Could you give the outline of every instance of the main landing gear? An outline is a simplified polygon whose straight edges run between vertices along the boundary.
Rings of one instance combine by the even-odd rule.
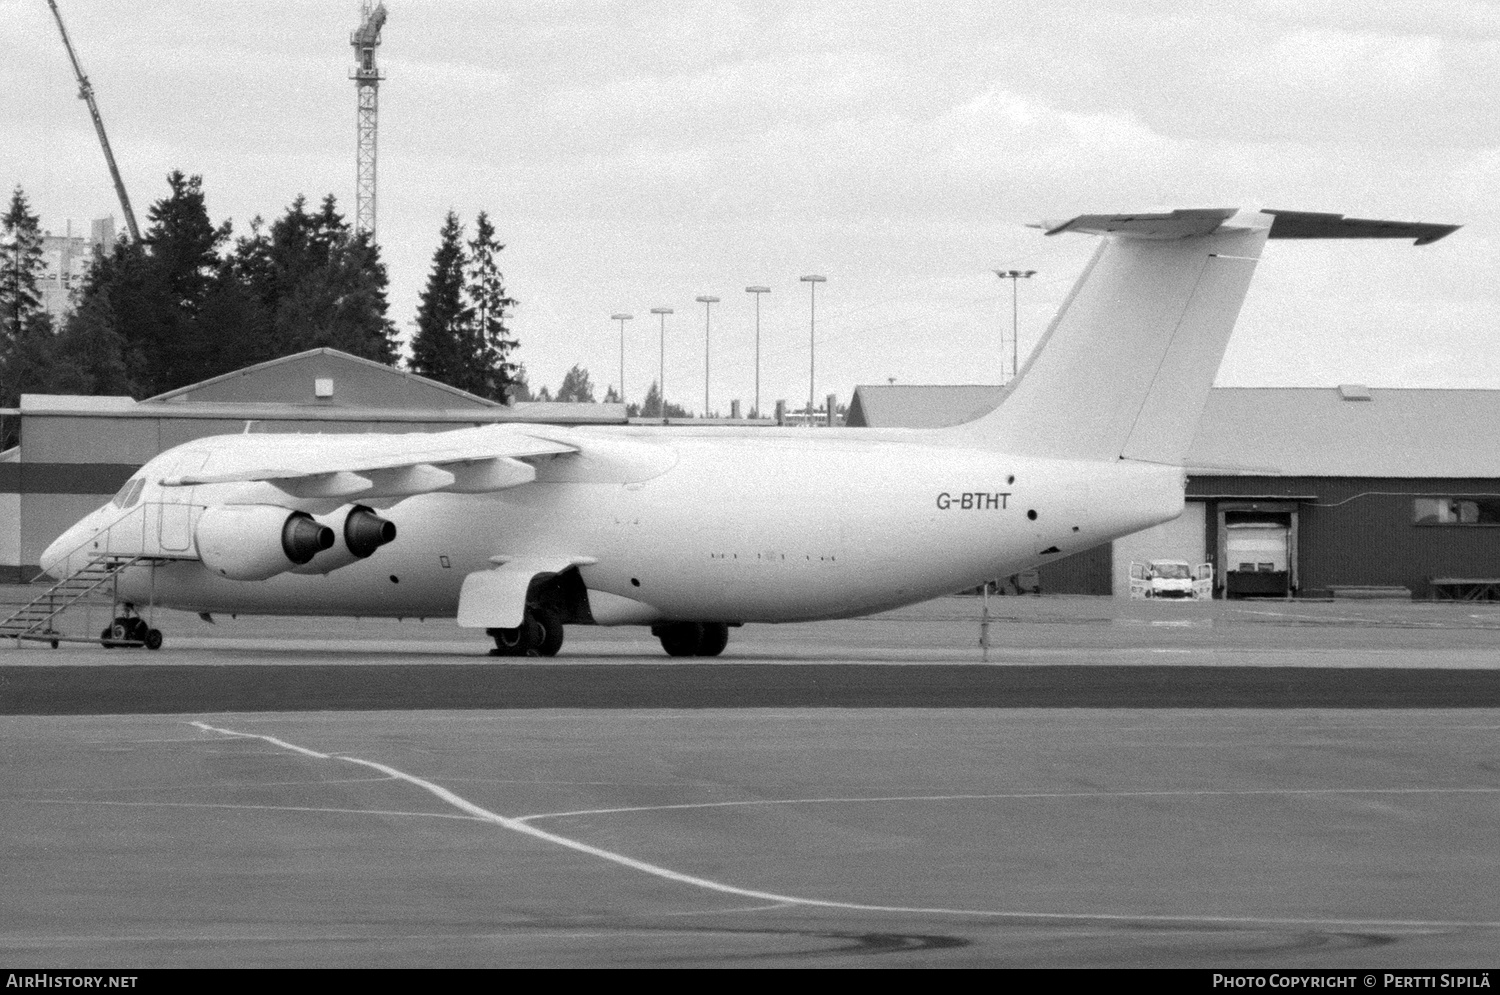
[[[652,634],[658,637],[667,654],[676,657],[687,657],[692,656],[707,657],[718,656],[727,646],[729,625],[722,623],[677,622],[652,626]]]
[[[494,639],[495,648],[489,651],[491,656],[524,656],[551,657],[556,655],[562,646],[564,635],[563,624],[559,615],[549,608],[527,608],[521,626],[517,628],[491,628],[486,631]]]
[[[160,630],[150,627],[146,621],[138,616],[127,615],[115,618],[110,626],[105,627],[100,636],[101,644],[106,648],[143,646],[150,650],[157,650],[161,648],[164,639]]]

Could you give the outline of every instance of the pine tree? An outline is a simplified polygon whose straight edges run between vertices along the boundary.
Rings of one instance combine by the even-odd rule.
[[[252,223],[250,238],[241,239],[235,250],[235,272],[269,320],[264,338],[267,358],[327,346],[386,364],[395,359],[395,327],[387,316],[388,275],[375,244],[364,233],[356,235],[337,209],[335,197],[326,195],[317,214],[307,212],[305,198],[299,195],[268,231],[263,231],[259,219]]]
[[[137,387],[131,378],[125,358],[125,351],[111,299],[112,288],[106,283],[90,293],[87,283],[78,307],[72,312],[58,337],[57,352],[59,361],[71,364],[78,373],[81,383],[75,392],[81,394],[137,396]],[[105,265],[103,260],[96,262],[96,268]]]
[[[138,357],[140,365],[131,370],[131,377],[148,395],[184,386],[224,371],[213,359],[227,343],[237,342],[241,330],[199,321],[207,301],[216,288],[221,262],[218,251],[231,235],[229,222],[215,228],[209,219],[200,177],[174,171],[168,176],[170,195],[154,204],[148,213],[150,224],[142,239],[147,249],[143,255],[127,242],[110,272],[117,281],[112,301],[127,358]]]
[[[607,387],[606,393],[603,399],[603,403],[620,403],[620,396],[614,384],[612,384]]]
[[[555,398],[559,401],[595,403],[594,387],[590,380],[587,369],[583,368],[579,364],[575,364],[566,374]]]
[[[466,348],[470,343],[475,313],[464,299],[464,260],[463,226],[458,223],[458,215],[450,210],[438,237],[438,247],[432,258],[432,272],[427,275],[427,289],[423,291],[417,310],[417,330],[411,341],[411,368],[414,372],[465,391],[474,357]]]
[[[4,272],[0,276],[0,340],[9,345],[17,341],[31,318],[41,310],[42,301],[38,283],[44,268],[39,217],[31,213],[28,202],[21,188],[16,186],[8,210],[0,218],[0,249],[4,254]]]
[[[519,345],[510,335],[506,320],[517,301],[507,295],[497,258],[504,246],[496,241],[496,232],[485,211],[476,218],[475,238],[468,243],[467,294],[474,316],[476,386],[469,388],[473,393],[502,402],[508,400],[516,368],[509,360],[512,350]]]
[[[657,418],[662,417],[661,393],[657,382],[653,380],[640,407],[640,413],[641,417]]]
[[[15,407],[22,393],[76,392],[83,381],[74,365],[58,358],[52,317],[43,310],[39,279],[44,270],[39,217],[32,213],[22,189],[17,186],[5,214],[0,215],[0,251],[4,254],[3,271],[0,275],[0,406]]]
[[[509,398],[511,402],[528,402],[534,399],[530,389],[527,372],[524,363],[517,363],[509,392]]]
[[[215,229],[208,217],[201,176],[185,177],[182,172],[174,170],[168,177],[170,195],[154,204],[148,214],[150,225],[144,237],[153,260],[163,273],[173,301],[187,318],[195,317],[219,269],[218,249],[229,239],[231,227],[228,221]]]

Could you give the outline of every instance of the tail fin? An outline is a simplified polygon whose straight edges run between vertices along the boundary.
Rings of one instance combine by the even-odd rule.
[[[967,427],[1009,453],[1081,459],[1129,459],[1181,465],[1193,436],[1266,238],[1405,237],[1424,245],[1454,231],[1456,226],[1346,219],[1338,215],[1266,210],[1200,209],[1158,214],[1087,215],[1046,227],[1048,236],[1072,230],[1106,236],[1023,369],[996,409]]]

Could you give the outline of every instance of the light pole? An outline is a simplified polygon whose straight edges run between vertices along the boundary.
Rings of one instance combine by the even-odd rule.
[[[1002,280],[1008,279],[1012,282],[1013,296],[1013,319],[1012,342],[1013,349],[1011,373],[1012,380],[1018,373],[1018,295],[1017,286],[1020,279],[1029,278],[1035,275],[1036,271],[1032,270],[1023,271],[1015,270],[992,270]],[[1002,353],[1002,375],[1003,373],[1003,351]]]
[[[625,403],[624,373],[625,359],[625,338],[624,323],[629,320],[633,320],[633,315],[625,313],[616,313],[611,316],[611,320],[617,320],[620,325],[620,374],[619,385],[620,403]]]
[[[815,408],[815,300],[816,284],[826,282],[826,277],[821,275],[805,275],[800,277],[800,281],[810,284],[810,376],[808,413],[809,425],[811,425],[812,413]]]
[[[754,410],[757,417],[762,417],[759,400],[760,382],[760,295],[770,292],[770,288],[762,286],[751,286],[745,288],[747,292],[755,295],[756,307],[756,353],[755,376],[755,405]]]
[[[710,317],[711,305],[720,301],[719,297],[711,296],[698,296],[695,300],[705,305],[705,395],[704,418],[709,417],[709,388],[710,334]]]
[[[661,324],[660,369],[658,385],[659,391],[659,403],[660,407],[659,414],[664,420],[666,416],[666,407],[664,383],[664,354],[665,332],[665,316],[674,313],[673,309],[664,307],[651,308],[651,313],[659,315]]]

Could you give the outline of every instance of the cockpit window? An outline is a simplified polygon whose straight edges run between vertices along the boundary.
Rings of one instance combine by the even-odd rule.
[[[144,478],[135,478],[126,482],[110,502],[116,507],[122,509],[133,507],[138,501],[144,486]]]

